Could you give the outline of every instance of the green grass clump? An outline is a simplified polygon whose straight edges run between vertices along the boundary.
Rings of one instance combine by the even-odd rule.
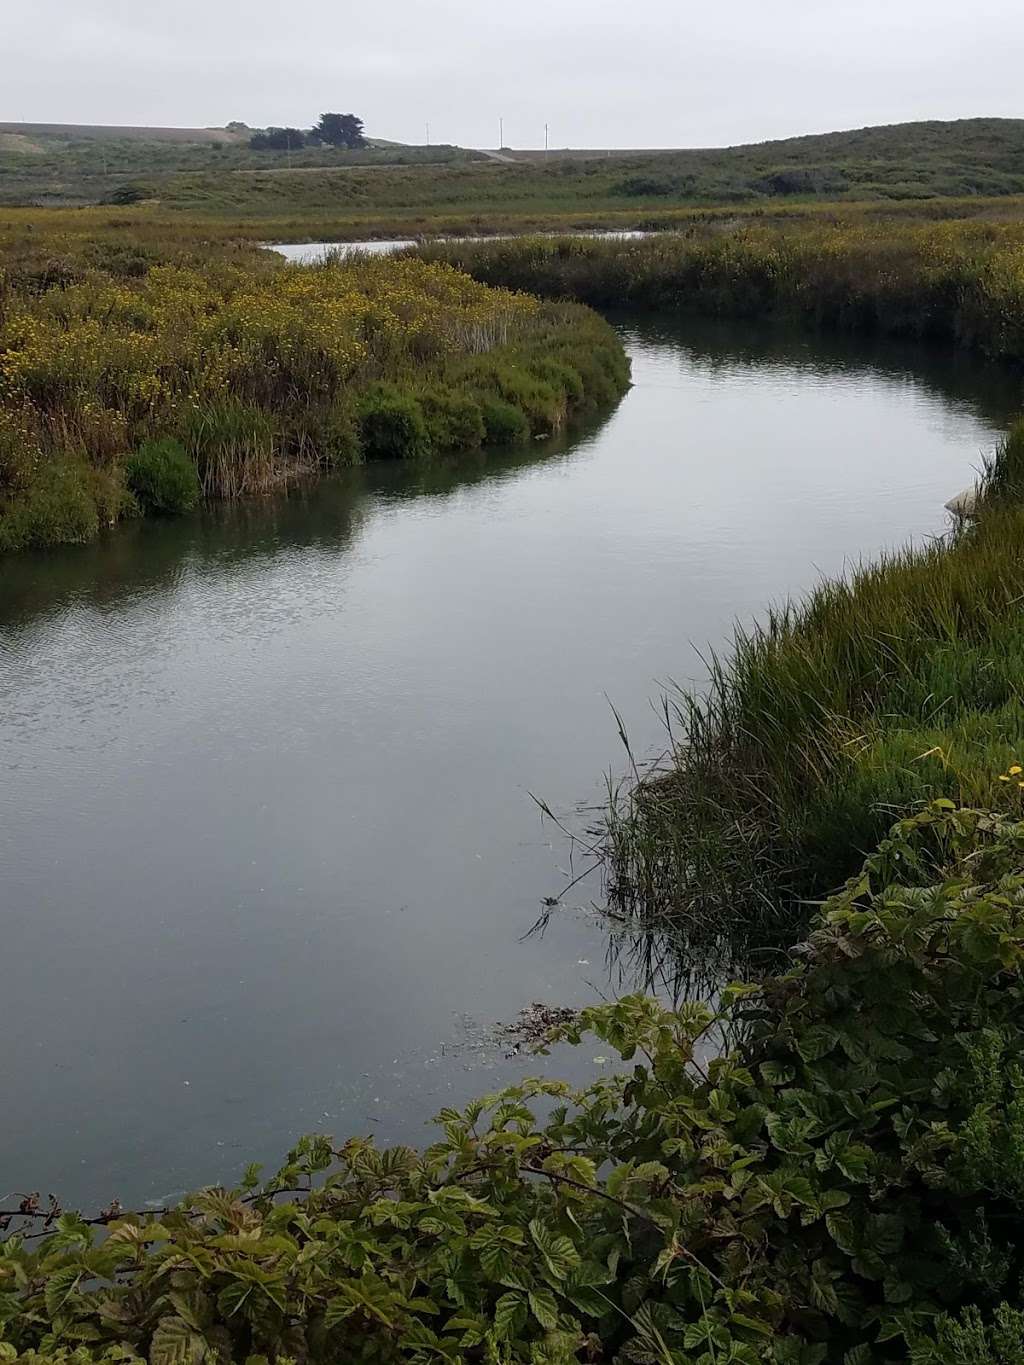
[[[125,471],[128,486],[144,510],[149,513],[164,515],[177,515],[193,510],[198,504],[203,490],[195,466],[180,442],[170,438],[145,442],[126,462]]]
[[[885,556],[844,579],[824,582],[804,601],[771,613],[763,624],[737,635],[731,655],[713,660],[711,684],[705,696],[677,696],[666,710],[673,745],[666,771],[618,794],[608,823],[615,894],[641,916],[665,917],[696,933],[749,928],[788,933],[803,916],[802,899],[849,876],[895,815],[941,797],[1019,812],[1024,789],[1007,775],[1024,753],[1024,505],[1012,494],[1024,456],[1023,425],[1012,432],[992,466],[977,520],[946,541]]]

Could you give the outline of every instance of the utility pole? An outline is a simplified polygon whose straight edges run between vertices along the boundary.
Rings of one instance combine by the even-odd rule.
[[[426,144],[428,148],[430,145],[430,126],[429,121],[426,124]]]
[[[544,140],[545,160],[548,156],[549,144],[549,126],[547,121],[544,126],[545,142]]]
[[[498,150],[501,151],[504,146],[503,117],[499,117],[499,145]]]

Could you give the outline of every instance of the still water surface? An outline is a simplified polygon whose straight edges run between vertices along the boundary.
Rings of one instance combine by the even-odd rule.
[[[511,234],[491,234],[487,236],[462,236],[413,239],[386,239],[325,243],[274,244],[269,248],[295,264],[313,264],[333,255],[343,257],[354,254],[390,255],[418,245],[425,240],[435,244],[452,243],[505,241],[513,239]],[[652,234],[641,230],[579,232],[573,235],[597,239],[619,240],[644,238]]]
[[[1020,381],[1002,372],[912,348],[831,343],[758,328],[624,321],[636,386],[611,416],[559,444],[510,457],[470,457],[442,469],[366,468],[283,497],[122,530],[96,546],[6,560],[0,572],[0,928],[4,965],[0,1190],[55,1189],[70,1201],[153,1200],[237,1173],[248,1158],[276,1159],[302,1131],[373,1132],[383,1139],[421,1140],[428,1115],[543,1065],[515,1057],[488,1030],[534,1000],[578,1004],[631,984],[604,969],[605,934],[597,916],[568,906],[542,938],[524,938],[545,896],[559,893],[566,859],[561,837],[541,822],[531,791],[563,811],[600,797],[602,770],[621,765],[609,699],[620,709],[640,750],[660,738],[651,699],[667,680],[701,680],[700,649],[725,641],[731,625],[866,553],[944,530],[943,501],[963,486],[1020,403]],[[604,1064],[594,1046],[551,1064],[579,1079]]]

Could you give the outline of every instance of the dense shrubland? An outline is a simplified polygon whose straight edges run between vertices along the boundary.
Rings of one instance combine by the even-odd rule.
[[[612,330],[590,313],[483,286],[446,266],[365,257],[300,269],[244,250],[158,264],[145,248],[104,249],[96,242],[78,244],[65,256],[22,250],[0,274],[0,549],[90,539],[100,528],[141,510],[168,513],[194,507],[198,497],[234,497],[265,491],[295,476],[368,458],[419,458],[489,442],[548,436],[584,405],[611,402],[625,389],[629,370]]]
[[[945,803],[898,824],[857,877],[824,906],[788,969],[757,984],[725,989],[715,1011],[691,1003],[672,1013],[639,996],[586,1010],[561,1030],[571,1042],[594,1033],[632,1066],[576,1095],[554,1081],[526,1082],[439,1117],[439,1139],[423,1153],[354,1137],[337,1150],[325,1136],[304,1140],[269,1182],[252,1168],[236,1190],[204,1190],[176,1208],[139,1216],[111,1207],[94,1222],[32,1201],[11,1206],[0,1251],[0,1359],[137,1360],[159,1365],[235,1361],[495,1362],[834,1365],[911,1361],[919,1365],[1020,1365],[1024,1351],[1021,1247],[1024,1243],[1024,1071],[1024,824]]]

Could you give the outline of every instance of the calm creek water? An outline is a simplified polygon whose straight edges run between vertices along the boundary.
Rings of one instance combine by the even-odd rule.
[[[881,547],[943,531],[943,501],[963,486],[1020,403],[1020,381],[996,369],[908,347],[826,341],[756,328],[652,320],[622,322],[637,385],[612,415],[558,444],[510,456],[473,456],[439,470],[371,467],[283,496],[161,524],[128,526],[95,546],[5,560],[0,571],[0,911],[4,966],[0,1190],[55,1189],[70,1201],[155,1200],[238,1172],[250,1157],[274,1161],[302,1131],[374,1132],[382,1139],[421,1140],[429,1114],[544,1065],[516,1056],[491,1030],[534,1000],[574,1005],[632,984],[605,967],[606,936],[598,915],[578,907],[595,889],[576,888],[543,937],[522,937],[566,879],[563,838],[540,819],[531,791],[564,812],[601,797],[602,771],[622,766],[609,699],[619,708],[640,751],[659,742],[653,699],[665,681],[701,679],[700,649],[726,640],[731,623]],[[548,1064],[579,1079],[606,1064],[592,1046]]]

